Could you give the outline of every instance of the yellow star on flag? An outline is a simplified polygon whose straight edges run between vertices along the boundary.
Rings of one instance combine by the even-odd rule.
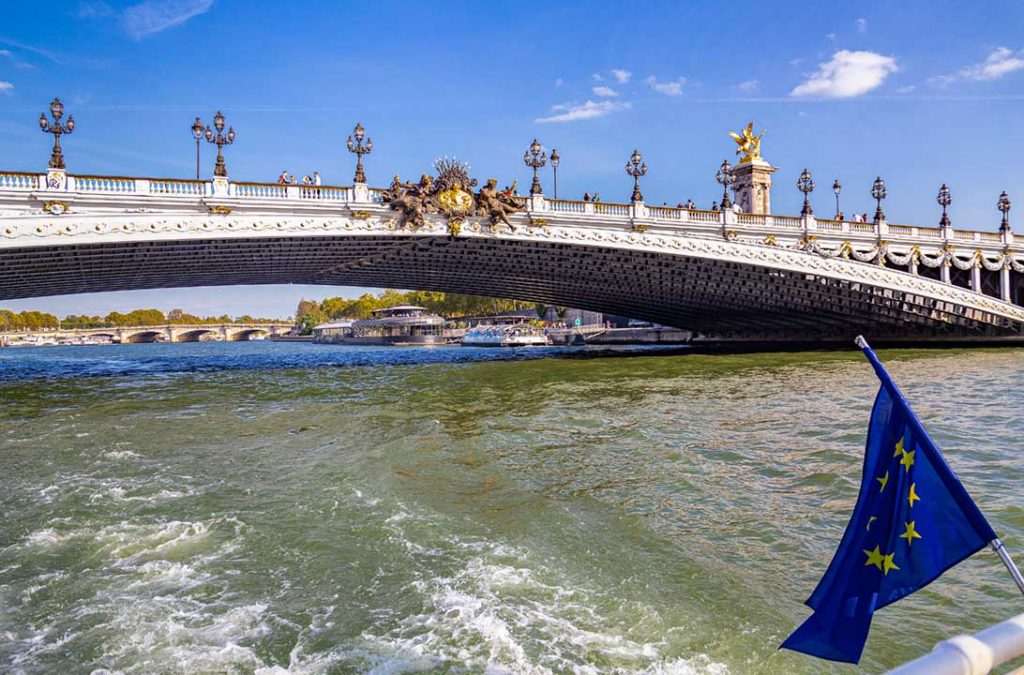
[[[867,556],[867,561],[865,562],[865,566],[871,565],[875,565],[879,570],[883,570],[883,563],[885,558],[880,551],[880,546],[876,546],[873,551],[870,551],[865,549],[864,552]]]
[[[876,477],[876,479],[880,484],[880,493],[883,492],[886,486],[889,479],[889,473],[887,470],[883,477]]]
[[[866,528],[867,531],[870,531],[871,524],[878,518],[874,516],[870,516]]]
[[[901,455],[904,451],[904,439],[902,436],[901,439],[896,443],[895,447],[895,451],[893,457],[897,457]]]
[[[921,499],[916,493],[916,483],[912,483],[909,490],[908,497],[908,501],[911,508],[914,506],[914,502]]]
[[[883,558],[884,574],[887,575],[889,571],[893,569],[897,570],[901,569],[896,565],[894,564],[893,559],[895,552],[881,557]]]
[[[899,463],[906,468],[907,472],[914,463],[915,450],[914,452],[913,450],[908,452],[903,450],[903,456]]]
[[[906,539],[909,547],[912,543],[913,539],[923,537],[915,530],[915,521],[910,521],[905,523],[905,532],[899,536]]]

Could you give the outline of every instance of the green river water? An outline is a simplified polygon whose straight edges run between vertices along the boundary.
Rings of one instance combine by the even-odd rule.
[[[0,671],[19,673],[461,673],[790,673],[857,671],[776,648],[810,611],[803,605],[837,546],[858,491],[865,430],[878,382],[860,353],[706,355],[645,353],[616,358],[541,358],[501,360],[461,350],[373,350],[311,345],[211,344],[3,350],[0,377]],[[1024,562],[1024,455],[1021,451],[1024,353],[1018,350],[879,352],[926,425],[1011,552]],[[926,589],[877,614],[860,668],[874,673],[921,655],[941,640],[1021,613],[1024,603],[993,553],[976,554]]]

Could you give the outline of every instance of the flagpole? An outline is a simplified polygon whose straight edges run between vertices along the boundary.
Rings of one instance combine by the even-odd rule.
[[[1023,595],[1024,593],[1024,577],[1005,549],[1001,541],[997,538],[989,542],[989,546],[997,553]]]
[[[989,542],[989,546],[996,552],[1022,594],[1024,594],[1024,577],[1005,549],[1000,539],[996,538]],[[857,346],[862,349],[870,349],[869,345],[863,336],[857,335],[854,341]]]

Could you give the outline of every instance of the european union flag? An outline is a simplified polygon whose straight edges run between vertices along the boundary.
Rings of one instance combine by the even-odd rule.
[[[874,612],[926,586],[947,570],[996,539],[996,535],[945,460],[895,383],[862,337],[857,340],[882,382],[870,418],[861,486],[855,509],[833,560],[806,604],[815,611],[780,647],[836,661],[855,663],[859,661]]]

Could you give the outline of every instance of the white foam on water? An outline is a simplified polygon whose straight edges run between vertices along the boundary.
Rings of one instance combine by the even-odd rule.
[[[462,668],[487,673],[572,673],[629,672],[674,675],[727,675],[728,667],[700,653],[681,657],[674,653],[665,636],[672,631],[650,605],[618,599],[613,592],[575,586],[561,574],[533,561],[528,551],[499,542],[446,536],[442,545],[418,543],[402,526],[419,518],[403,509],[385,520],[395,542],[426,562],[408,589],[422,598],[423,612],[405,617],[385,630],[367,630],[362,636],[365,646],[377,656],[368,672],[385,674],[434,669]],[[433,575],[429,559],[436,556],[463,561],[453,574]],[[630,631],[637,626],[651,627],[649,640]]]
[[[119,460],[134,458],[139,457],[140,455],[130,450],[116,450],[112,451],[107,451],[102,453],[101,456],[106,459]]]

